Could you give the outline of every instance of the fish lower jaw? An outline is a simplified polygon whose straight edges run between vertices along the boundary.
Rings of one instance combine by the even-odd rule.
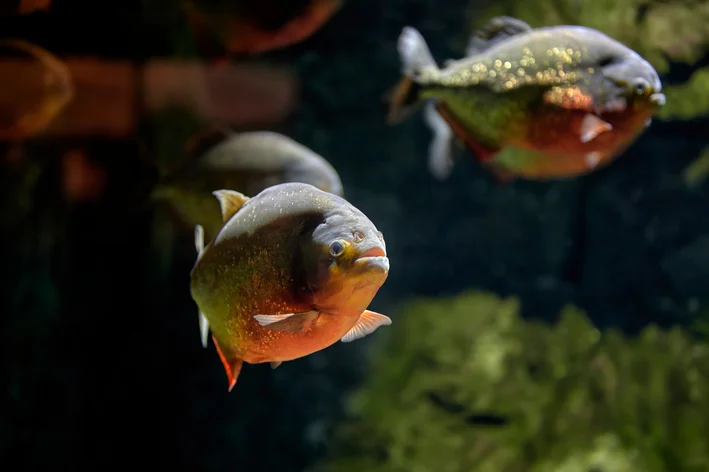
[[[651,104],[658,106],[664,106],[666,102],[666,98],[664,94],[660,93],[655,93],[651,95],[649,99]]]
[[[356,260],[353,267],[357,270],[376,271],[382,273],[388,273],[390,267],[389,260],[386,256],[373,256],[369,257],[362,257]]]

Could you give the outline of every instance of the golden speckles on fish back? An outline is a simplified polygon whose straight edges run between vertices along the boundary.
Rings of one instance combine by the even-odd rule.
[[[577,83],[586,72],[577,70],[584,60],[586,47],[578,44],[566,45],[564,39],[555,38],[533,37],[533,35],[548,35],[548,33],[531,33],[525,42],[511,40],[490,49],[466,61],[459,61],[441,73],[439,84],[445,87],[467,87],[482,84],[497,92],[504,92],[527,85],[550,86],[561,86]]]
[[[548,104],[567,109],[586,109],[590,110],[593,105],[593,97],[586,93],[578,87],[566,87],[554,86],[544,94],[544,101]]]

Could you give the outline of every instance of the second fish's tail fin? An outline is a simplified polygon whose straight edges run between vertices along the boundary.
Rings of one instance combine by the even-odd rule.
[[[419,31],[412,27],[407,26],[402,30],[397,43],[397,48],[401,63],[403,78],[384,98],[389,107],[387,120],[388,124],[395,124],[406,118],[419,104],[420,85],[417,80],[424,69],[437,69],[437,65],[424,38]]]

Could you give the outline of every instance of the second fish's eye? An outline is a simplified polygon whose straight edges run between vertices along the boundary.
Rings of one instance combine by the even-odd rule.
[[[634,92],[638,95],[642,95],[646,93],[647,89],[649,88],[647,83],[643,80],[637,80],[633,85]]]
[[[330,254],[335,257],[339,256],[343,254],[345,249],[345,245],[343,241],[339,240],[335,240],[330,244],[329,249]]]

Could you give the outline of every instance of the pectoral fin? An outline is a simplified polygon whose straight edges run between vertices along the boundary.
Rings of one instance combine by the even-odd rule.
[[[248,197],[238,192],[231,190],[218,190],[211,193],[219,200],[222,213],[223,221],[224,222],[228,221],[249,199]]]
[[[315,311],[308,311],[310,312],[273,315],[255,315],[254,319],[262,326],[275,331],[294,333],[307,329],[313,321],[318,316],[319,312]]]
[[[273,361],[275,362],[271,362],[270,365],[272,369],[275,369],[282,364],[282,361]]]
[[[590,114],[586,114],[582,122],[580,133],[580,137],[582,144],[592,140],[600,134],[604,132],[611,131],[613,128],[611,124],[606,122],[595,115],[588,113]]]
[[[354,325],[341,340],[343,342],[350,342],[364,337],[372,333],[379,327],[384,326],[391,325],[392,322],[390,318],[386,316],[369,310],[365,310]]]

